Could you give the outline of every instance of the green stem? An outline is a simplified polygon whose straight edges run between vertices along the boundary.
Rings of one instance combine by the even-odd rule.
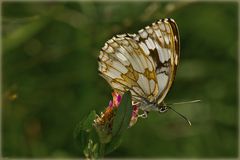
[[[99,158],[103,158],[105,153],[105,144],[104,143],[100,143],[99,150]]]

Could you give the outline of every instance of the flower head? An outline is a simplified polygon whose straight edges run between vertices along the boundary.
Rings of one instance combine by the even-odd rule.
[[[102,137],[110,136],[112,131],[112,127],[115,114],[121,102],[122,98],[122,97],[119,93],[115,92],[113,92],[112,95],[113,99],[109,101],[109,105],[106,108],[104,112],[102,112],[100,116],[96,116],[98,117],[94,120],[94,125],[97,130],[100,134],[101,131],[101,134],[105,136]],[[129,126],[130,127],[134,125],[137,121],[138,115],[138,105],[136,104],[131,105],[133,106],[124,106],[127,107],[133,107],[132,115],[131,120]]]

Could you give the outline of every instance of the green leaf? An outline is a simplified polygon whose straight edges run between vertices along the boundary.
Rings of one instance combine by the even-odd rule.
[[[91,130],[93,127],[93,125],[92,125],[95,118],[96,118],[96,114],[95,110],[91,112],[88,116],[83,118],[77,125],[74,131],[74,138],[78,133],[78,132],[82,130],[87,131]]]
[[[122,137],[120,136],[116,136],[112,138],[111,142],[107,144],[105,150],[105,154],[108,154],[112,152],[119,147],[122,141]]]
[[[93,130],[93,121],[96,117],[96,112],[94,111],[92,111],[89,115],[79,122],[75,128],[74,133],[74,137],[79,145],[80,145],[81,148],[85,148],[88,143],[88,140],[91,139],[95,139],[94,137],[95,133],[94,135],[95,130]]]
[[[131,119],[133,107],[132,108],[131,95],[130,90],[123,95],[120,106],[118,108],[115,118],[113,122],[113,132],[112,130],[113,136],[117,136],[122,134],[128,127]]]
[[[83,122],[83,126],[81,127],[86,131],[88,131],[92,129],[93,127],[93,122],[96,117],[96,113],[94,109]]]

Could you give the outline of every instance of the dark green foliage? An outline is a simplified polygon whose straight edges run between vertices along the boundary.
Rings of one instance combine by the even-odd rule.
[[[201,99],[203,103],[174,106],[177,110],[189,118],[193,124],[190,128],[179,116],[170,111],[165,114],[150,113],[147,119],[140,119],[135,126],[127,130],[122,140],[120,147],[109,155],[109,157],[169,158],[233,158],[238,156],[238,47],[238,2],[153,2],[2,2],[2,100],[2,156],[12,158],[43,158],[75,158],[84,156],[72,135],[76,124],[93,110],[99,113],[107,106],[110,99],[112,90],[105,80],[98,75],[97,68],[97,57],[103,44],[114,35],[122,33],[135,33],[142,28],[161,18],[169,17],[174,18],[179,27],[181,44],[181,53],[180,62],[174,84],[165,101],[167,103],[197,99]],[[110,141],[112,146],[120,145],[120,139]],[[99,149],[104,148],[88,141],[92,148]],[[105,146],[105,152],[111,152],[111,147]]]
[[[78,143],[79,141],[79,145],[81,148],[85,148],[87,145],[89,139],[95,139],[95,138],[94,136],[93,138],[91,133],[92,133],[94,129],[93,125],[93,121],[96,117],[96,112],[94,111],[92,111],[89,115],[78,123],[74,131],[74,138],[75,138]]]
[[[121,103],[118,110],[113,122],[113,130],[112,132],[113,136],[117,136],[121,135],[126,131],[129,126],[132,114],[133,109],[131,99],[131,95],[130,91],[129,91],[125,93],[122,98]]]
[[[93,122],[96,117],[96,112],[94,111],[92,111],[88,116],[79,122],[74,131],[74,137],[76,144],[80,147],[79,152],[82,152],[86,158],[97,158],[99,155],[98,151],[99,149],[99,141],[97,133],[93,125]]]
[[[74,134],[75,142],[77,142],[80,147],[80,151],[83,151],[85,158],[91,158],[89,159],[95,158],[104,157],[105,155],[110,153],[119,147],[123,134],[127,129],[130,123],[131,118],[132,114],[131,99],[131,94],[129,91],[122,96],[121,104],[117,107],[119,108],[115,110],[112,112],[116,112],[112,119],[115,121],[105,121],[105,124],[95,122],[97,119],[97,115],[95,111],[92,111],[89,115],[79,122],[75,129]],[[108,124],[111,123],[111,125]]]

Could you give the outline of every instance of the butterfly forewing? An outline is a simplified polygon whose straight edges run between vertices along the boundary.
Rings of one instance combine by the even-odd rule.
[[[101,75],[105,78],[112,88],[120,93],[124,93],[125,91],[130,90],[133,97],[133,101],[140,102],[157,103],[161,103],[169,90],[174,79],[179,59],[179,43],[178,32],[176,24],[172,19],[163,19],[138,31],[138,34],[126,34],[118,35],[107,41],[100,52],[99,61],[99,70]]]

